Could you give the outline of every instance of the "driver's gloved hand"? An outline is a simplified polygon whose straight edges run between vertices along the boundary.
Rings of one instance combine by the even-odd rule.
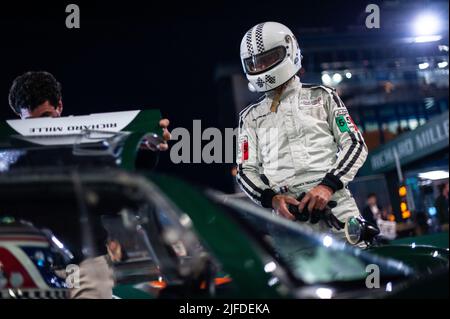
[[[326,225],[330,228],[334,228],[338,230],[344,229],[345,223],[341,222],[337,217],[333,215],[331,210],[337,206],[337,202],[331,200],[323,210],[314,210],[311,214],[306,207],[300,212],[297,206],[290,204],[288,207],[290,212],[295,216],[295,220],[302,221],[300,222],[305,222],[309,221],[311,224],[315,224],[322,220],[324,221]],[[297,200],[301,201],[306,194],[307,193],[302,193]]]
[[[321,219],[325,221],[325,222],[329,228],[334,228],[338,230],[340,230],[344,229],[345,225],[345,223],[340,221],[331,211],[331,207],[327,205],[325,209],[324,210],[320,212],[321,216]]]

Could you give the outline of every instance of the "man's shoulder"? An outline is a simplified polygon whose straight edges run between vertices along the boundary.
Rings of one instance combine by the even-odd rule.
[[[336,92],[336,89],[332,87],[321,84],[302,83],[302,88],[314,91],[326,91],[327,93],[331,93]]]
[[[251,103],[240,112],[239,115],[240,119],[242,119],[242,120],[248,117],[249,117],[249,115],[260,112],[264,107],[265,105],[266,98],[267,98],[265,94],[263,94],[255,101]]]

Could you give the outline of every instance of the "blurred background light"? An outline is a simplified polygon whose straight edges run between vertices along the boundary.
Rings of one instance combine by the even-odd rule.
[[[443,61],[438,63],[438,68],[444,68],[448,66],[448,62],[447,61]]]
[[[418,66],[420,70],[423,70],[428,68],[429,67],[429,63],[425,62],[424,63],[420,63]]]
[[[322,75],[321,79],[323,84],[328,85],[330,85],[332,82],[332,80],[329,74],[326,73]]]
[[[432,206],[433,207],[429,207],[428,209],[428,213],[430,216],[434,216],[437,214],[437,210],[436,207]]]
[[[414,20],[414,29],[415,35],[420,36],[425,36],[436,35],[438,32],[440,28],[440,20],[438,16],[434,14],[430,13],[424,13],[420,15]]]
[[[264,271],[267,273],[275,271],[276,267],[276,264],[272,261],[270,262],[268,262],[264,267]]]
[[[63,243],[60,241],[54,236],[51,237],[52,240],[57,246],[58,247],[61,249],[65,248],[64,247]]]
[[[332,78],[333,82],[336,84],[340,83],[342,81],[342,77],[341,74],[337,73],[335,73]]]
[[[318,288],[316,291],[316,295],[321,299],[331,299],[333,295],[333,291],[331,289],[327,288]]]
[[[438,170],[434,170],[436,171],[431,171],[420,173],[418,174],[419,178],[433,180],[448,179],[449,177],[449,173],[448,171]]]
[[[336,72],[331,75],[328,73],[322,73],[321,79],[323,84],[325,85],[334,86],[338,85],[343,79],[343,75],[337,72]],[[351,78],[352,74],[349,72],[348,72],[345,74],[346,78]]]
[[[417,43],[435,42],[441,40],[442,38],[442,36],[438,35],[432,35],[428,36],[419,36],[414,38],[414,42]]]
[[[323,239],[323,245],[326,247],[330,247],[332,245],[333,241],[332,237],[331,237],[327,235],[327,237],[326,235]]]
[[[388,282],[386,285],[386,291],[388,292],[392,292],[392,282]]]

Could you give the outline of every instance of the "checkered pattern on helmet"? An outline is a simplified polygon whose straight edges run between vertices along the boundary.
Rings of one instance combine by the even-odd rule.
[[[264,81],[264,80],[259,77],[258,78],[256,82],[257,85],[261,88],[262,88],[265,82]]]
[[[255,34],[256,42],[258,53],[260,53],[264,52],[264,47],[262,31],[263,29],[264,23],[260,23],[262,24],[257,25]]]
[[[276,80],[275,76],[267,75],[265,77],[266,82],[271,84],[275,84]]]
[[[252,43],[252,34],[253,28],[249,30],[246,35],[246,44],[249,56],[254,54]]]

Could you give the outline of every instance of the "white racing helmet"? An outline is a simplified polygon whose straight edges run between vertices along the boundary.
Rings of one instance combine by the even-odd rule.
[[[273,22],[265,22],[257,25],[252,28],[246,33],[241,42],[240,49],[240,55],[246,77],[257,92],[264,92],[272,90],[285,83],[295,75],[301,69],[301,52],[297,41],[294,35],[289,28],[279,23]]]

